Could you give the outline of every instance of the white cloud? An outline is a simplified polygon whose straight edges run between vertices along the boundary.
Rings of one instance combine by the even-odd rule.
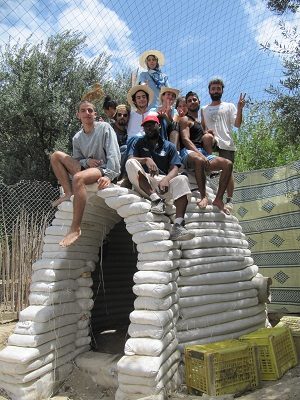
[[[247,16],[248,16],[248,25],[253,34],[255,39],[258,44],[270,44],[271,48],[274,48],[274,42],[277,41],[289,49],[293,49],[295,45],[289,39],[285,39],[282,35],[279,23],[284,18],[271,12],[266,8],[265,3],[260,0],[252,0],[250,1],[242,2]],[[284,20],[286,28],[291,29],[295,26],[300,32],[300,11],[294,14],[292,13],[285,15]]]
[[[106,7],[99,0],[61,0],[52,5],[50,1],[48,10],[41,10],[40,5],[38,0],[27,0],[20,2],[17,0],[11,0],[2,11],[3,17],[0,26],[0,32],[3,43],[7,42],[9,37],[16,42],[24,43],[31,34],[31,43],[38,43],[42,40],[46,41],[49,36],[55,33],[67,30],[76,31],[86,35],[86,46],[84,53],[85,58],[92,58],[103,52],[111,57],[111,68],[119,70],[125,67],[137,68],[137,55],[131,37],[131,32],[128,26],[119,16],[116,12]],[[44,17],[43,15],[50,14],[52,10],[51,18]]]

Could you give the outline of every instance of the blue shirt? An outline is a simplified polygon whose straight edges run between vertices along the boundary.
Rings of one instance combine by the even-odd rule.
[[[180,167],[182,165],[181,160],[174,144],[166,140],[162,140],[160,136],[157,145],[153,145],[146,136],[137,140],[134,147],[131,151],[131,155],[134,157],[144,158],[145,157],[152,158],[158,168],[161,175],[167,175],[171,167],[176,166]],[[149,173],[147,166],[143,165],[145,172]]]

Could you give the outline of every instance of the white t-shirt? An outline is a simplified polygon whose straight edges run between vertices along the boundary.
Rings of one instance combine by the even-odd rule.
[[[140,114],[133,110],[130,112],[130,116],[128,124],[127,131],[128,139],[134,136],[144,136],[144,129],[141,125],[142,122],[145,118],[147,116],[150,114],[153,115],[157,115],[157,113],[151,110],[147,111],[143,114]]]
[[[232,103],[221,102],[221,104],[215,106],[207,105],[202,108],[205,124],[207,128],[213,130],[219,148],[221,149],[235,151],[236,149],[233,139],[232,135],[232,131],[237,114],[237,110],[234,104]]]

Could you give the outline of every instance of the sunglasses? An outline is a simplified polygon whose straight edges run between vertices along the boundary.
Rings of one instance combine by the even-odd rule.
[[[124,117],[128,117],[128,114],[126,113],[122,114],[124,113],[117,113],[118,118],[119,117],[124,116]]]

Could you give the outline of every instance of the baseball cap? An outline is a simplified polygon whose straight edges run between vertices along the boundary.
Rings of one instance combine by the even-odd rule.
[[[157,116],[155,115],[148,115],[148,117],[147,115],[143,121],[142,120],[141,126],[142,126],[147,122],[152,121],[157,123],[160,124],[160,122]]]

